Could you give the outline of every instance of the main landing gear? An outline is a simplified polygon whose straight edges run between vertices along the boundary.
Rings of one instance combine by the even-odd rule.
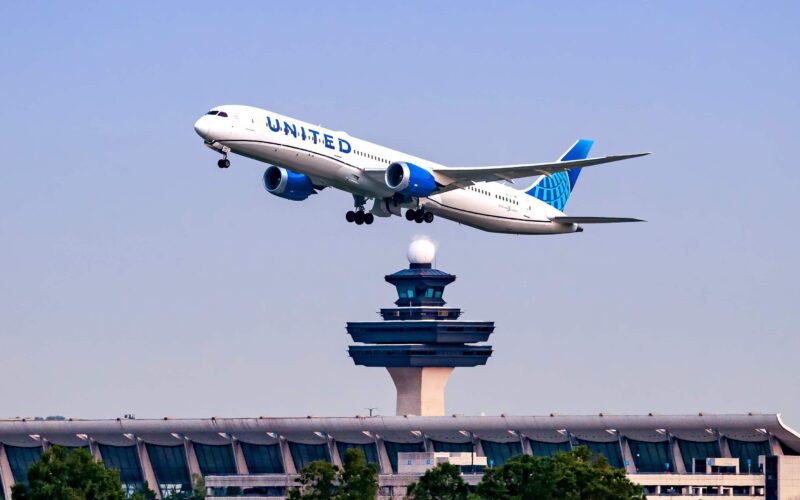
[[[427,212],[422,209],[415,210],[413,209],[407,209],[405,216],[408,221],[413,221],[417,223],[423,223],[421,222],[429,223],[433,222],[434,218],[434,214],[430,212]]]
[[[360,209],[355,211],[348,211],[346,214],[346,220],[351,223],[359,225],[365,224],[370,225],[374,222],[374,214],[365,212],[363,209]]]
[[[365,224],[370,225],[374,222],[374,215],[371,213],[365,212],[365,208],[366,198],[360,195],[353,194],[355,211],[348,211],[346,214],[346,220],[350,223],[354,223],[357,225]]]

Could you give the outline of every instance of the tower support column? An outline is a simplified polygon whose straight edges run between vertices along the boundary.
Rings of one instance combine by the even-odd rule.
[[[445,416],[444,391],[454,367],[386,367],[394,382],[397,392],[396,415],[439,416]]]

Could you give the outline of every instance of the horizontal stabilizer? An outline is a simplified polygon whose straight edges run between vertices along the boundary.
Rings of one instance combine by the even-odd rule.
[[[562,216],[549,218],[551,221],[566,224],[591,224],[612,223],[635,222],[647,222],[643,220],[634,218],[614,217],[584,217]]]

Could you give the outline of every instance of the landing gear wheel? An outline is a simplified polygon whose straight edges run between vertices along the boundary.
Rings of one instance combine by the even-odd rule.
[[[433,222],[434,218],[434,214],[430,212],[425,212],[424,216],[424,220],[426,223],[430,223]]]
[[[408,209],[406,212],[405,217],[408,221],[412,221],[415,219],[416,215],[416,211],[412,209]]]
[[[356,219],[356,213],[353,211],[348,211],[346,214],[346,219],[348,223],[353,223]]]
[[[371,225],[374,221],[374,215],[371,213],[368,213],[364,214],[364,223],[368,225]]]
[[[356,212],[355,213],[355,223],[358,225],[362,225],[365,221],[365,216],[364,212],[360,211]]]
[[[425,213],[422,211],[418,211],[415,215],[414,221],[419,224],[424,222]]]
[[[230,166],[230,161],[226,158],[222,158],[224,159],[220,159],[217,164],[219,168],[223,169],[225,168],[229,168]]]

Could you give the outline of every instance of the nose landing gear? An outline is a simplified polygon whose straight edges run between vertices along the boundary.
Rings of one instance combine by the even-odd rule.
[[[408,221],[413,221],[417,223],[423,223],[421,222],[429,223],[433,222],[434,218],[434,214],[430,212],[427,212],[422,209],[415,210],[413,209],[407,209],[405,216]]]
[[[217,166],[221,169],[225,169],[230,167],[230,162],[228,159],[228,153],[230,152],[230,148],[228,146],[214,147],[211,148],[221,153],[224,156],[217,162]]]

